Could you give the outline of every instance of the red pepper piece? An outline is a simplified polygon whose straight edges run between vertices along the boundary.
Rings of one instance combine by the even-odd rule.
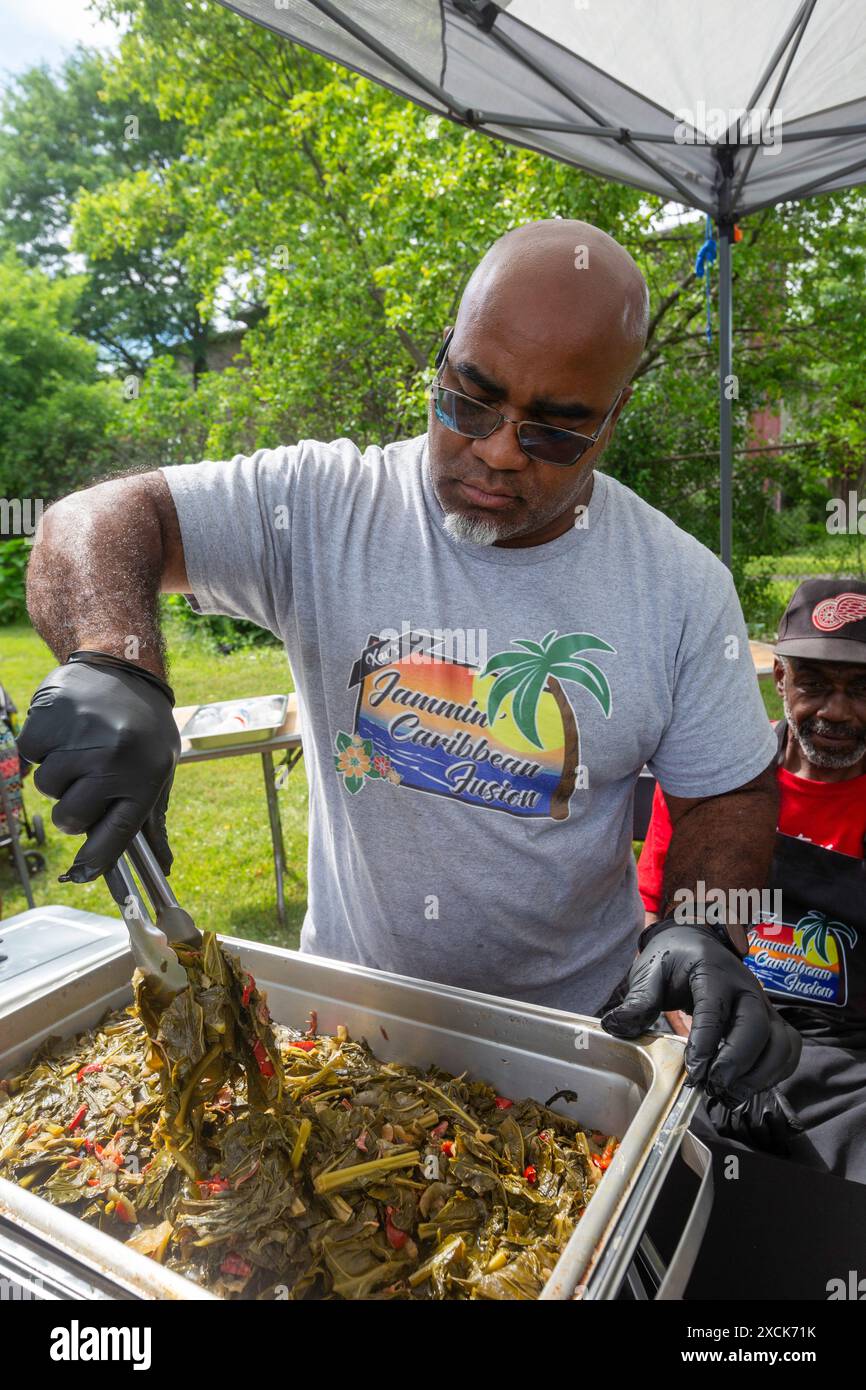
[[[275,1069],[267,1054],[265,1047],[261,1040],[257,1040],[253,1047],[253,1052],[257,1062],[261,1074],[266,1077],[275,1075]]]
[[[111,1151],[98,1143],[92,1146],[92,1150],[100,1161],[104,1163],[113,1163],[118,1168],[123,1165],[124,1157],[122,1153],[116,1150]],[[110,1142],[114,1143],[115,1139]]]
[[[226,1274],[241,1277],[248,1277],[252,1272],[252,1266],[239,1255],[235,1252],[230,1252],[223,1261],[220,1266],[220,1272]]]
[[[445,1118],[431,1130],[431,1135],[440,1138],[447,1130],[449,1126],[449,1121]]]
[[[297,1040],[293,1039],[290,1045],[295,1048],[305,1051],[310,1051],[316,1048],[318,1044],[316,1040],[312,1039],[301,1039]]]
[[[388,1242],[394,1249],[399,1250],[405,1245],[407,1239],[408,1233],[395,1226],[391,1219],[394,1209],[392,1206],[387,1206],[385,1220],[385,1232]]]
[[[80,1084],[85,1076],[101,1072],[103,1069],[102,1063],[91,1063],[82,1067],[77,1074],[77,1082]]]
[[[198,1184],[201,1194],[207,1196],[212,1196],[216,1194],[230,1189],[231,1185],[228,1179],[221,1177],[217,1177],[209,1180],[199,1180]]]
[[[549,1132],[545,1131],[539,1132],[538,1137],[539,1141],[545,1143],[550,1142],[550,1137]]]
[[[76,1113],[73,1118],[67,1126],[67,1131],[71,1133],[81,1124],[87,1114],[88,1108],[87,1104],[83,1104]]]
[[[523,1174],[524,1178],[529,1184],[533,1184],[537,1183],[537,1168],[533,1165],[527,1165]]]
[[[93,1142],[88,1138],[84,1138],[84,1145],[85,1151],[89,1154],[94,1152],[94,1146]]]
[[[318,1016],[316,1010],[311,1010],[308,1020],[306,1022],[306,1026],[305,1031],[309,1034],[316,1034],[318,1030]]]
[[[243,1007],[248,1007],[253,990],[257,987],[253,976],[248,973],[247,978],[248,983],[244,987],[242,994],[242,1003]]]
[[[618,1142],[615,1136],[610,1136],[605,1144],[602,1154],[599,1156],[591,1155],[591,1160],[598,1169],[603,1172],[609,1167],[618,1146]]]
[[[440,1151],[448,1157],[453,1157],[454,1145],[453,1141],[447,1140],[441,1143],[440,1147]]]
[[[510,1109],[513,1105],[513,1101],[509,1099],[499,1096],[497,1096],[495,1100],[495,1104],[498,1109],[503,1110]]]

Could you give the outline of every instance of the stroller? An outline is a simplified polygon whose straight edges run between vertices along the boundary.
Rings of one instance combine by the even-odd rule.
[[[22,835],[40,847],[45,841],[45,832],[42,818],[38,814],[28,817],[23,798],[22,783],[31,766],[19,757],[16,736],[16,707],[4,687],[0,684],[0,849],[8,848],[22,885],[29,908],[34,906],[30,884],[30,875],[43,871],[47,865],[43,856],[37,849],[23,850],[21,844]]]

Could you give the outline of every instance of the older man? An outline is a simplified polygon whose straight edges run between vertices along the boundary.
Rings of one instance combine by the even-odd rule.
[[[554,220],[521,226],[497,241],[476,268],[437,358],[428,434],[363,451],[350,440],[310,441],[102,484],[49,510],[30,573],[30,614],[63,663],[38,690],[21,741],[42,789],[59,798],[54,821],[69,832],[88,832],[69,876],[84,881],[106,870],[142,823],[168,864],[163,818],[176,748],[156,618],[158,589],[188,593],[202,611],[250,618],[284,639],[299,695],[310,796],[309,900],[302,950],[586,1013],[596,1013],[633,960],[642,918],[629,842],[638,770],[648,762],[668,790],[675,827],[671,850],[678,883],[760,887],[769,869],[776,817],[773,739],[746,664],[728,658],[747,638],[730,575],[706,549],[596,467],[627,399],[648,329],[648,289],[634,261],[612,238],[585,223]],[[635,1036],[664,1008],[688,1007],[696,1018],[686,1055],[691,1079],[732,1097],[762,1088],[795,1066],[800,1040],[780,1019],[741,960],[738,927],[665,924],[643,940],[629,995],[605,1025]]]
[[[786,717],[776,726],[780,808],[768,909],[753,925],[747,962],[790,1024],[802,1034],[805,1043],[799,1067],[787,1082],[738,1111],[711,1104],[710,1115],[721,1132],[755,1146],[776,1148],[800,1162],[866,1183],[866,766],[866,583],[849,580],[808,580],[798,587],[781,620],[773,672]],[[639,886],[649,922],[655,919],[665,895],[662,885],[672,825],[659,789],[639,866]],[[677,1032],[688,1034],[689,1019],[674,1015],[669,1020]]]

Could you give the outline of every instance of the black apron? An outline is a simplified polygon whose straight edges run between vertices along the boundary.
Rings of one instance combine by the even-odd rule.
[[[750,952],[746,962],[763,985],[776,1009],[804,1038],[802,1057],[794,1075],[766,1094],[733,1111],[713,1101],[705,1107],[717,1133],[753,1148],[783,1153],[794,1161],[866,1183],[866,858],[854,858],[778,832],[769,887],[781,890],[781,921],[763,921],[750,931]],[[785,720],[777,726],[780,764],[788,731]]]

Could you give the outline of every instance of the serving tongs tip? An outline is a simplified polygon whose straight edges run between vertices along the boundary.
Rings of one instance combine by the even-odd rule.
[[[168,1002],[188,985],[187,975],[171,943],[202,945],[202,937],[189,913],[180,906],[145,836],[139,832],[114,868],[105,874],[105,879],[115,901],[121,909],[129,933],[133,956],[151,991],[158,999]]]

